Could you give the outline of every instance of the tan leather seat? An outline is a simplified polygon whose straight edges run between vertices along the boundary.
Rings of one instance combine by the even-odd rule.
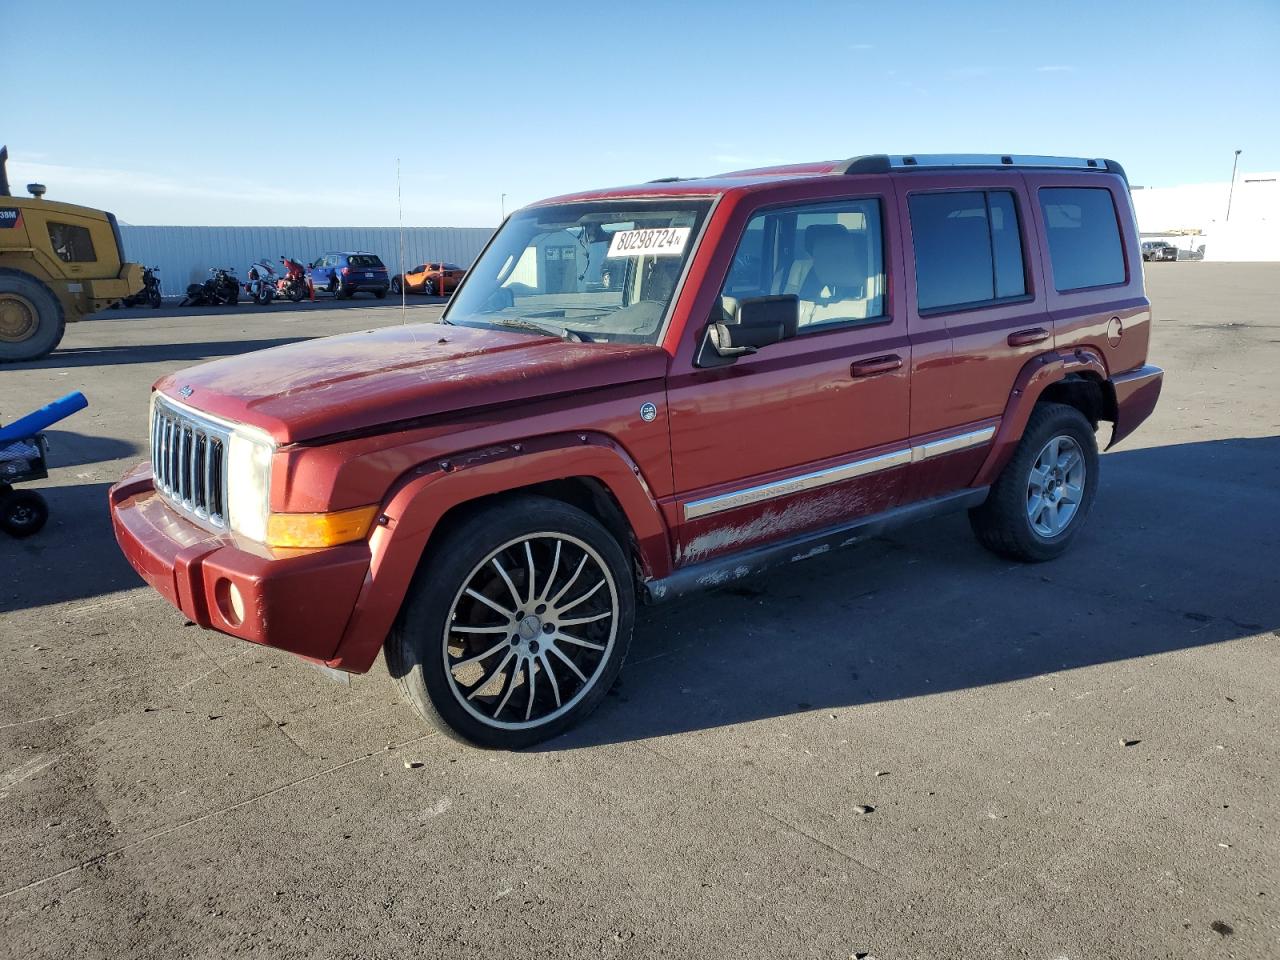
[[[851,319],[863,319],[868,316],[869,300],[866,238],[864,233],[851,231],[839,224],[811,226],[806,232],[806,241],[810,246],[812,264],[798,292],[801,301],[800,326]]]

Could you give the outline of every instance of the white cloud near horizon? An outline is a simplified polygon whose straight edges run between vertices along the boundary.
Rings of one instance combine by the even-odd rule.
[[[264,225],[351,226],[393,225],[398,219],[394,181],[389,180],[385,191],[321,188],[312,190],[238,178],[177,178],[148,172],[23,161],[10,163],[10,184],[18,191],[29,181],[46,184],[49,198],[113,211],[124,222],[135,224],[260,226]],[[423,182],[443,179],[416,173],[404,183],[404,216],[406,224],[439,226],[496,225],[499,213],[486,205],[423,191]]]

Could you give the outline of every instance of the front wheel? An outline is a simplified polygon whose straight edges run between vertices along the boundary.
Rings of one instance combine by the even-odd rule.
[[[399,295],[402,291],[402,278],[398,275],[391,279],[391,289],[394,294]]]
[[[425,281],[423,288],[423,293],[428,296],[436,296],[437,290],[437,286],[434,280],[429,279]]]
[[[1032,563],[1053,559],[1063,553],[1079,534],[1086,521],[1096,495],[1099,472],[1099,460],[1093,424],[1077,409],[1063,404],[1042,402],[1035,407],[1016,451],[992,487],[986,502],[969,513],[972,528],[983,546],[1003,556]]]
[[[542,741],[572,726],[594,710],[615,681],[629,647],[634,619],[635,598],[629,558],[612,535],[590,515],[562,502],[540,497],[519,497],[471,518],[431,546],[431,556],[419,570],[386,645],[387,664],[406,698],[424,718],[457,739],[489,748],[517,749]]]
[[[152,309],[158,309],[162,304],[162,297],[158,288],[153,287],[148,289],[146,299]]]
[[[307,291],[301,283],[295,283],[289,288],[288,299],[293,303],[298,303],[302,301],[306,295]]]

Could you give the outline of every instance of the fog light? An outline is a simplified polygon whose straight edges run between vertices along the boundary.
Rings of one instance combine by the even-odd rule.
[[[232,581],[222,577],[215,586],[215,594],[220,613],[231,626],[238,626],[244,621],[245,609],[244,599],[240,590]]]

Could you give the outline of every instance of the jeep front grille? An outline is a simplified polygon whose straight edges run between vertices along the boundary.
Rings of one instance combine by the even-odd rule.
[[[226,458],[230,432],[228,428],[171,405],[156,395],[151,420],[151,458],[155,487],[175,508],[205,525],[217,528],[226,528]]]

